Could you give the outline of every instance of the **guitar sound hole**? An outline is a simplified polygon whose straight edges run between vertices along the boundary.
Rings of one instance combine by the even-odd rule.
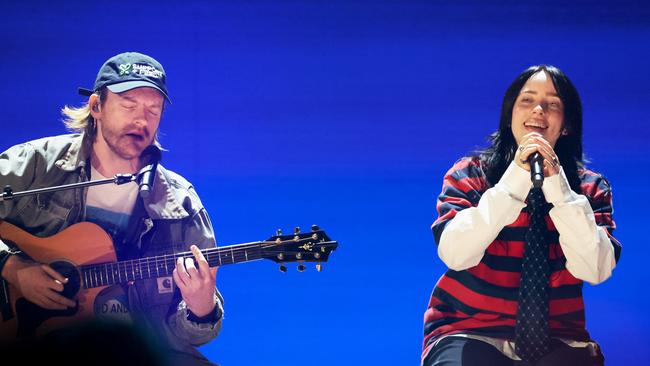
[[[64,289],[61,294],[69,299],[73,299],[80,289],[80,275],[76,267],[72,264],[68,262],[62,261],[50,263],[51,267],[56,271],[60,273],[63,277],[68,278],[68,283],[64,284]]]

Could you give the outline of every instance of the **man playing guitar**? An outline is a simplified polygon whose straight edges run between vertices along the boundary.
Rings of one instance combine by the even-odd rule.
[[[211,268],[200,250],[215,247],[214,233],[208,215],[192,185],[179,175],[157,165],[153,180],[153,189],[148,195],[140,195],[138,184],[92,186],[92,188],[44,193],[13,200],[0,201],[0,224],[9,223],[39,238],[49,237],[76,223],[87,221],[96,223],[111,236],[117,261],[190,251],[194,255],[177,258],[172,276],[143,279],[106,287],[96,294],[90,312],[99,319],[127,322],[147,331],[165,344],[173,364],[206,364],[210,363],[193,347],[207,342],[216,337],[221,327],[222,299],[215,286],[216,267]],[[117,174],[138,172],[147,162],[142,152],[151,145],[158,146],[157,133],[165,103],[169,102],[163,66],[151,57],[135,52],[118,54],[106,61],[99,71],[93,90],[80,89],[80,93],[88,96],[88,102],[79,108],[64,107],[65,125],[76,133],[40,139],[14,146],[0,155],[0,184],[18,191],[112,177]],[[31,306],[46,312],[64,312],[79,306],[82,300],[63,296],[64,286],[72,280],[49,265],[41,263],[26,255],[20,246],[0,241],[0,289],[13,286]],[[11,306],[8,298],[1,303],[3,322],[19,317],[20,308]],[[39,323],[23,332],[22,337],[40,336]],[[85,250],[82,244],[76,251]],[[93,241],[91,237],[78,239]]]

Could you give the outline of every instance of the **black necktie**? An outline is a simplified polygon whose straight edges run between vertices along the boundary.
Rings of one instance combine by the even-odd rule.
[[[550,270],[548,260],[548,243],[546,239],[546,226],[544,218],[548,209],[541,188],[533,188],[528,195],[528,206],[530,214],[530,223],[526,235],[526,244],[523,259],[519,291],[515,335],[515,351],[524,360],[534,363],[549,352],[548,307],[548,282]]]

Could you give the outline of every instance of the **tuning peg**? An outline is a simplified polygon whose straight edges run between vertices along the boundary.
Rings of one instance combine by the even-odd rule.
[[[315,232],[320,230],[319,226],[317,225],[312,225],[311,228],[312,231]]]
[[[294,230],[294,235],[296,235],[300,234],[300,227],[295,227]]]
[[[283,235],[282,234],[282,231],[279,227],[276,231],[276,235],[279,236]]]
[[[281,264],[279,267],[279,271],[282,273],[286,273],[287,271],[287,267],[285,265]]]
[[[306,268],[302,263],[297,266],[297,271],[299,272],[303,272],[307,269]]]
[[[319,261],[316,265],[316,268],[317,272],[321,272],[322,270],[322,265]]]

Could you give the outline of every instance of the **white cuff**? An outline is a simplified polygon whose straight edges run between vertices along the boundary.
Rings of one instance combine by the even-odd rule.
[[[560,173],[546,178],[545,179],[542,188],[546,201],[556,206],[560,206],[573,200],[573,192],[571,189],[562,167],[560,167]]]
[[[520,167],[513,161],[510,164],[497,184],[501,188],[512,197],[522,202],[524,202],[532,186],[530,178],[530,173],[524,169]]]

